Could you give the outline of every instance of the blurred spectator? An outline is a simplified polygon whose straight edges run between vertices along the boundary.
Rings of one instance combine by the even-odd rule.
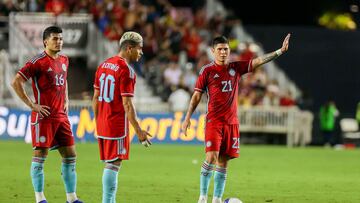
[[[196,69],[195,69],[193,64],[191,63],[187,63],[185,68],[185,72],[182,77],[182,82],[185,87],[191,92],[193,91],[196,83],[197,78]]]
[[[12,0],[5,0],[3,4],[0,4],[0,15],[7,16],[12,12],[20,11],[19,7],[18,7],[14,4]]]
[[[105,38],[106,37],[111,41],[116,41],[120,40],[121,36],[123,32],[122,27],[117,23],[113,21],[111,21],[110,24],[107,25],[104,31]]]
[[[190,95],[188,91],[183,85],[179,85],[175,91],[170,94],[168,101],[170,106],[170,110],[173,112],[184,112],[187,110],[189,101],[190,101]]]
[[[273,83],[269,85],[268,84],[265,95],[263,99],[262,104],[265,106],[279,106],[280,103],[279,94],[280,91],[279,88],[276,83]]]
[[[123,6],[123,0],[116,0],[110,12],[111,14],[111,18],[113,22],[119,26],[124,26],[124,24],[126,16],[126,10]]]
[[[248,95],[252,90],[251,84],[252,82],[252,77],[250,75],[246,75],[245,77],[244,75],[240,81],[239,88],[239,93],[242,95]]]
[[[148,13],[146,20],[147,23],[151,23],[152,25],[159,17],[160,19],[160,13],[158,12],[157,11],[155,6],[153,5],[149,5],[147,9],[147,13]]]
[[[137,1],[127,1],[124,3],[124,7],[126,14],[125,19],[123,27],[124,27],[124,30],[136,30],[139,28],[146,18],[145,14],[146,14],[145,10],[147,10]]]
[[[182,72],[179,66],[174,62],[170,62],[168,68],[165,69],[164,73],[164,77],[165,85],[171,86],[175,86],[179,85],[180,81],[180,77],[182,74]]]
[[[262,88],[264,88],[266,85],[268,81],[266,73],[262,67],[258,67],[253,74],[253,82],[254,80],[253,86],[258,86]]]
[[[204,8],[201,8],[195,11],[194,20],[194,26],[199,29],[201,29],[205,28],[206,24],[207,24],[206,19],[206,12]]]
[[[296,105],[296,102],[292,96],[292,94],[290,90],[287,90],[285,94],[281,97],[280,102],[280,106],[292,106]]]
[[[258,102],[257,95],[255,91],[250,91],[248,95],[241,95],[241,97],[239,97],[239,105],[245,108],[249,108],[255,105],[257,105]]]
[[[196,61],[199,56],[199,46],[201,42],[201,39],[198,33],[197,34],[197,29],[194,27],[193,26],[190,30],[190,32],[184,36],[184,40],[186,48],[187,58],[188,56],[188,61],[193,63],[196,62]]]
[[[180,53],[181,49],[181,43],[183,35],[181,32],[180,26],[176,25],[175,25],[169,29],[165,35],[165,39],[167,39],[163,42],[162,47],[163,50],[170,49],[171,53],[170,54],[171,60],[177,60],[177,55]]]
[[[30,12],[37,12],[44,11],[45,9],[45,4],[44,0],[29,0],[28,2],[27,0],[26,10]]]
[[[339,116],[339,112],[334,102],[332,101],[327,101],[320,109],[320,127],[324,140],[324,145],[326,146],[333,145],[334,143],[333,136],[334,138],[334,133],[336,129],[335,122],[336,124],[336,117]]]
[[[108,16],[107,17],[106,12],[105,10],[101,10],[100,9],[99,14],[97,21],[97,25],[100,31],[104,33],[104,32],[106,28],[110,22],[110,20]]]
[[[89,10],[90,5],[88,4],[88,0],[81,0],[79,1],[73,0],[74,4],[73,7],[70,7],[70,12],[77,13],[88,13],[90,9]]]
[[[81,91],[81,99],[84,100],[91,100],[92,98],[92,97],[91,93],[87,91],[83,91],[82,93]]]
[[[252,76],[252,80],[251,84],[252,90],[256,92],[256,101],[253,103],[255,104],[259,104],[259,102],[261,102],[264,95],[265,95],[267,87],[267,76],[263,68],[260,67],[256,69]]]
[[[176,90],[177,87],[180,83],[182,72],[178,64],[174,62],[170,62],[165,70],[163,75],[164,83],[163,85],[164,87],[163,91],[161,92],[161,96],[164,101],[167,101],[168,98],[171,93]]]
[[[65,1],[59,0],[48,0],[45,5],[45,11],[48,12],[56,14],[54,15],[59,15],[67,11],[67,9],[68,9],[66,4]]]
[[[99,24],[97,23],[100,16],[101,11],[104,10],[105,5],[104,2],[100,1],[96,1],[95,4],[91,5],[90,8],[90,12],[93,16],[94,22],[96,22],[97,26]]]
[[[196,72],[198,73],[204,65],[205,65],[211,62],[210,61],[210,60],[206,52],[201,52],[201,53],[196,66]]]
[[[143,48],[144,57],[146,61],[146,62],[150,61],[155,57],[156,57],[158,49],[158,46],[155,34],[154,25],[151,23],[147,23],[144,28],[144,35],[143,33],[144,41],[147,43],[144,43]]]
[[[255,57],[256,56],[254,52],[251,50],[250,45],[252,45],[248,42],[245,43],[245,47],[244,49],[239,56],[239,60],[249,60]]]
[[[213,33],[215,35],[220,35],[222,33],[223,29],[223,25],[224,17],[222,13],[218,12],[209,20],[208,27],[209,31]]]

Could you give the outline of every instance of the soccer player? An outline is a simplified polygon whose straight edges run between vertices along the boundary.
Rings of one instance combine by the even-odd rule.
[[[142,55],[143,40],[140,34],[133,32],[125,32],[122,36],[119,43],[120,47],[120,52],[116,55],[104,61],[98,68],[96,72],[94,84],[94,94],[92,103],[96,124],[98,136],[98,141],[100,153],[100,159],[106,163],[103,172],[102,182],[103,186],[103,190],[102,203],[115,203],[116,197],[118,174],[121,166],[122,160],[128,160],[130,143],[129,136],[129,121],[134,128],[140,142],[146,147],[152,144],[148,139],[149,133],[141,129],[137,119],[135,108],[132,101],[134,94],[134,88],[136,80],[136,75],[133,69],[129,64],[138,61]]]
[[[67,115],[68,107],[68,102],[67,75],[69,62],[67,56],[58,54],[62,49],[63,43],[62,28],[55,26],[51,26],[44,29],[43,36],[44,52],[34,57],[21,68],[13,79],[12,86],[15,91],[22,101],[32,110],[31,117],[31,127],[33,151],[33,156],[31,166],[31,177],[37,203],[47,203],[44,193],[44,164],[49,150],[57,149],[62,157],[61,172],[65,187],[67,200],[68,203],[83,203],[77,198],[76,191],[76,187],[77,177],[75,169],[76,159],[76,153],[74,144],[74,140]],[[35,102],[29,97],[24,88],[24,83],[32,78],[32,87],[35,98]]]
[[[229,62],[228,59],[230,54],[229,41],[223,36],[214,38],[212,44],[212,50],[214,57],[214,61],[202,67],[199,74],[191,101],[184,121],[182,125],[182,130],[186,136],[186,130],[191,126],[190,118],[200,101],[202,94],[206,92],[208,99],[208,108],[207,112],[205,134],[206,158],[201,168],[200,179],[200,192],[199,203],[206,203],[209,185],[212,176],[214,173],[214,186],[213,203],[221,203],[225,187],[227,166],[229,160],[239,156],[239,144],[240,140],[239,129],[239,124],[237,116],[237,108],[238,84],[241,76],[270,61],[278,57],[288,50],[290,34],[288,34],[284,40],[281,48],[275,51],[248,61],[243,61]]]

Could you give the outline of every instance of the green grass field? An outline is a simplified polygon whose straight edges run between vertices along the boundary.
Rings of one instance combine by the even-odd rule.
[[[241,145],[241,158],[230,161],[227,183],[224,197],[238,197],[245,203],[271,202],[278,203],[360,203],[360,150],[337,150],[311,147],[289,149],[283,146],[265,146]],[[119,176],[119,186],[117,196],[117,202],[138,203],[175,203],[179,202],[188,203],[197,202],[200,167],[204,157],[203,146],[161,145],[154,145],[150,148],[145,148],[137,144],[132,144],[130,160],[123,163]],[[34,199],[29,172],[32,150],[30,145],[20,142],[0,141],[0,173],[1,177],[0,186],[0,202],[33,203]],[[78,159],[77,163],[78,181],[77,195],[87,203],[101,203],[101,180],[103,165],[99,160],[97,144],[81,144],[77,144]],[[45,164],[45,194],[50,203],[65,203],[65,195],[59,167],[61,162],[58,152],[54,151],[49,154]],[[209,192],[212,196],[212,184]]]

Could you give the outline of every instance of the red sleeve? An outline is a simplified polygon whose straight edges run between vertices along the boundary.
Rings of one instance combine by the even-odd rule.
[[[69,59],[66,55],[66,63],[67,71],[65,72],[68,72],[69,68]]]
[[[231,62],[230,65],[232,67],[241,75],[244,75],[245,74],[253,71],[252,62],[252,60],[247,60],[245,61],[241,61]]]
[[[134,71],[130,68],[124,68],[120,76],[121,77],[119,81],[120,81],[120,88],[121,96],[129,97],[133,97],[134,95],[135,84],[136,80],[136,76]]]
[[[204,71],[201,73],[200,74],[196,82],[194,90],[202,93],[206,91],[207,82],[206,77],[207,73],[206,75],[206,71]]]
[[[66,69],[65,74],[68,75],[69,67],[69,58],[66,56],[64,56],[66,60],[65,61]]]
[[[99,90],[100,89],[99,82],[98,71],[99,73],[99,68],[98,68],[95,74],[95,77],[93,86],[95,90]]]
[[[18,71],[19,75],[21,75],[25,81],[26,81],[34,76],[35,76],[35,71],[36,73],[35,69],[34,64],[30,62],[27,62],[24,67],[23,67]]]

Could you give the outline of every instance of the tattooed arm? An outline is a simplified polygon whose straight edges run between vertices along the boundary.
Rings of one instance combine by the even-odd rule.
[[[201,99],[202,93],[197,91],[195,91],[191,99],[185,119],[182,125],[182,131],[185,135],[186,137],[187,133],[186,134],[187,130],[191,125],[190,120],[192,114],[195,110]]]
[[[274,59],[278,57],[282,54],[286,52],[288,50],[290,35],[289,33],[284,40],[281,48],[273,52],[266,54],[262,56],[260,56],[252,60],[252,65],[253,69],[254,69]]]

